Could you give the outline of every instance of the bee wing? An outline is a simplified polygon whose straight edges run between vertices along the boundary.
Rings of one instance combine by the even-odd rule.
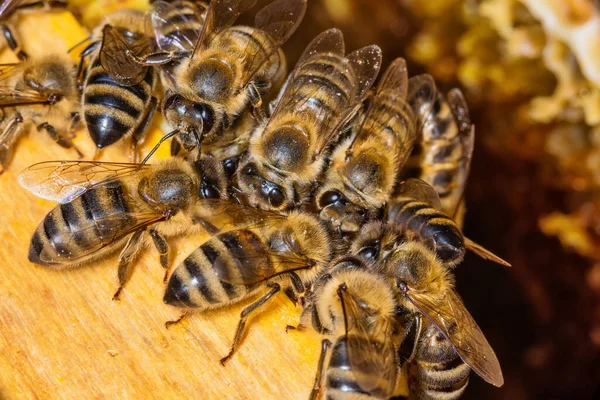
[[[256,4],[256,0],[212,0],[208,8],[204,24],[202,30],[194,47],[191,57],[198,51],[205,47],[219,32],[233,24],[242,13],[250,9]]]
[[[47,254],[43,250],[39,256],[41,261],[49,263],[57,263],[57,253],[60,258],[72,263],[82,262],[104,248],[117,243],[132,233],[145,228],[166,218],[161,214],[150,212],[130,212],[91,220],[83,219],[78,223],[77,227],[71,227],[70,231],[70,235],[66,243],[57,243],[55,237],[52,246],[61,249],[55,253]],[[74,253],[70,252],[71,247],[78,250]],[[77,242],[75,246],[70,246],[73,241]]]
[[[169,53],[174,52],[192,52],[199,38],[206,19],[208,7],[203,3],[182,0],[173,2],[161,1],[152,2],[152,9],[147,20],[151,25],[149,31],[153,32],[156,42],[157,48],[162,51]]]
[[[494,386],[502,386],[504,381],[500,365],[494,352],[484,335],[464,305],[460,296],[452,289],[445,297],[442,303],[437,306],[426,300],[425,296],[409,292],[406,296],[419,310],[425,317],[429,319],[452,344],[463,361],[483,379]]]
[[[404,181],[399,184],[396,192],[398,197],[402,197],[406,196],[415,200],[425,202],[437,210],[441,210],[441,202],[438,194],[432,186],[420,179],[411,178]]]
[[[0,86],[0,108],[7,107],[13,107],[26,105],[43,104],[49,104],[54,101],[50,96],[42,94],[33,90],[24,90],[18,89],[13,86]]]
[[[341,291],[341,299],[346,315],[346,341],[351,371],[355,371],[356,381],[363,391],[373,394],[376,390],[378,397],[385,398],[390,397],[394,390],[397,372],[396,365],[396,351],[393,343],[392,332],[392,325],[388,319],[375,315],[359,305],[360,303],[356,298],[346,291]],[[375,325],[368,325],[367,321],[375,319]]]
[[[234,285],[248,285],[263,282],[283,274],[311,267],[313,265],[309,259],[301,255],[290,252],[280,252],[266,247],[261,243],[257,243],[254,237],[248,240],[255,242],[250,246],[240,247],[238,241],[240,237],[253,235],[247,230],[239,230],[222,234],[217,237],[231,252],[226,255],[220,254],[212,261],[212,266],[221,281]]]
[[[229,200],[223,199],[203,199],[198,202],[192,213],[192,218],[193,222],[203,227],[209,234],[213,235],[234,229],[248,228],[247,229],[279,224],[287,218],[286,215],[277,213],[273,211],[263,210]]]
[[[347,56],[345,61],[349,69],[354,72],[356,79],[356,85],[355,90],[345,109],[337,110],[333,115],[339,115],[339,118],[332,118],[328,121],[324,123],[323,131],[317,144],[316,153],[319,154],[342,132],[343,128],[356,114],[362,106],[362,102],[377,76],[381,63],[382,52],[380,48],[375,45],[370,45],[357,50]],[[332,73],[342,75],[345,71],[336,71]],[[344,95],[342,92],[337,95]]]
[[[493,253],[489,250],[480,245],[465,237],[464,240],[466,248],[479,256],[484,259],[489,260],[504,266],[511,267],[512,265],[498,256]]]
[[[103,29],[103,34],[102,45],[100,51],[100,59],[102,67],[121,85],[126,86],[132,86],[141,82],[146,75],[148,68],[140,65],[129,55],[132,54],[137,56],[143,54],[148,48],[148,44],[145,39],[141,39],[133,46],[125,43],[117,29],[114,28],[110,25],[105,25]]]
[[[310,93],[303,97],[295,96],[303,83],[301,82],[295,82],[295,78],[299,71],[316,56],[320,54],[329,54],[343,57],[345,52],[345,46],[342,32],[336,28],[332,28],[321,33],[312,40],[302,54],[288,78],[282,89],[283,93],[281,94],[276,106],[271,115],[271,121],[280,112],[284,110],[300,110],[303,105],[311,98],[318,94],[316,92]]]
[[[80,195],[91,187],[108,180],[129,176],[149,166],[145,164],[115,163],[105,162],[78,161],[48,161],[35,164],[22,171],[18,178],[19,183],[26,189],[41,198],[66,203]]]
[[[5,64],[0,64],[0,82],[4,82],[9,78],[13,76],[19,71],[22,69],[22,63],[7,63]]]
[[[408,84],[407,100],[412,109],[416,119],[416,125],[417,133],[419,133],[432,111],[435,102],[437,90],[434,79],[428,74],[422,74],[410,78]]]
[[[276,0],[266,6],[257,13],[255,19],[255,27],[263,31],[268,34],[270,40],[261,43],[261,46],[252,46],[256,51],[250,51],[250,48],[243,52],[244,56],[243,87],[247,86],[264,63],[285,43],[298,27],[304,16],[307,7],[306,0]]]
[[[404,100],[406,97],[408,86],[408,78],[406,64],[403,58],[398,58],[388,67],[377,88],[374,98],[365,118],[356,140],[352,145],[358,141],[367,139],[366,133],[372,132],[377,128],[383,130],[387,129],[391,127],[396,127],[400,124],[406,126],[405,130],[396,128],[397,139],[401,150],[401,156],[399,161],[402,165],[409,155],[416,135],[414,124],[414,117],[410,108]],[[393,104],[398,102],[403,103],[403,107],[401,111],[397,113],[390,113],[388,103]]]

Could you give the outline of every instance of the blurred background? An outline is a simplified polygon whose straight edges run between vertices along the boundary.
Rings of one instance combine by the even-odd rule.
[[[344,31],[348,50],[374,43],[384,48],[384,67],[398,55],[407,58],[410,74],[432,73],[442,91],[459,86],[466,94],[476,128],[476,146],[467,194],[466,234],[510,262],[514,268],[507,269],[470,255],[456,272],[458,290],[494,348],[503,368],[506,384],[497,390],[473,375],[464,399],[600,399],[600,8],[594,0],[310,0],[304,23],[284,48],[292,65],[312,38],[326,28],[337,27]],[[73,0],[89,27],[98,22],[96,18],[119,6],[147,7],[147,0]]]

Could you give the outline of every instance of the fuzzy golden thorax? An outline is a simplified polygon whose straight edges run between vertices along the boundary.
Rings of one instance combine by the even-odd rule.
[[[348,296],[352,298],[361,309],[361,314],[366,315],[369,320],[363,322],[367,326],[374,326],[379,318],[394,318],[396,307],[395,295],[389,279],[383,275],[378,273],[374,270],[368,269],[363,265],[348,261],[334,266],[329,274],[323,276],[323,280],[317,281],[313,297],[314,309],[322,326],[324,332],[334,335],[340,335],[345,333],[344,316],[339,292],[341,287],[344,286]],[[347,315],[350,325],[352,316]],[[349,305],[345,305],[347,311]]]
[[[408,291],[418,293],[419,295],[429,297],[434,304],[437,303],[446,296],[446,294],[454,288],[454,277],[450,272],[433,253],[421,243],[413,241],[404,241],[394,248],[384,261],[386,273],[393,277],[399,285],[402,283],[406,285]]]

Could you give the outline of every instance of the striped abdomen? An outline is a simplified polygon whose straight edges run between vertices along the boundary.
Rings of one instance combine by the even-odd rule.
[[[463,259],[465,252],[464,238],[461,231],[455,221],[442,212],[430,206],[429,204],[404,197],[397,197],[388,204],[388,213],[387,222],[410,240],[418,240],[428,246],[442,262],[453,265],[459,262]]]
[[[201,32],[206,17],[206,13],[208,6],[203,2],[198,1],[194,2],[185,1],[181,1],[167,10],[161,10],[160,15],[161,23],[155,26],[155,29],[160,29],[160,35],[157,35],[159,40],[159,47],[164,50],[171,50],[175,51],[184,49],[188,49],[192,50]]]
[[[369,379],[368,375],[372,375],[378,373],[375,371],[367,371],[353,370],[348,357],[348,352],[345,336],[341,336],[336,342],[332,350],[329,364],[326,371],[325,398],[328,400],[345,400],[350,398],[354,400],[369,399],[385,399],[389,398],[389,394],[385,394],[386,389],[381,387],[372,389],[368,392],[361,388],[359,384],[356,380],[356,376],[363,376],[363,379]],[[380,379],[379,375],[375,375],[371,378],[375,383]],[[367,340],[367,339],[355,337],[355,339],[362,340]],[[370,348],[371,344],[365,344],[366,348]]]
[[[273,88],[280,86],[286,74],[286,62],[285,57],[282,51],[274,52],[268,59],[264,60],[262,55],[267,55],[267,51],[272,47],[272,40],[268,34],[258,29],[246,26],[233,26],[220,33],[218,37],[211,43],[211,48],[222,49],[228,57],[248,63],[252,63],[259,60],[263,60],[261,64],[248,64],[243,66],[244,70],[249,71],[258,70],[252,79],[256,84],[255,86],[261,96],[268,96]],[[248,57],[248,54],[256,54],[256,57]]]
[[[273,267],[267,252],[268,246],[260,237],[250,230],[238,230],[215,236],[191,253],[175,270],[169,281],[164,298],[165,303],[178,307],[204,309],[217,307],[241,300],[260,287],[251,276],[269,276],[273,274]]]
[[[83,110],[88,129],[93,140],[98,148],[102,148],[114,143],[123,137],[132,134],[142,121],[151,101],[155,77],[153,72],[149,68],[144,79],[138,84],[131,86],[121,86],[105,71],[100,62],[100,58],[95,56],[89,67],[83,94]]]
[[[129,194],[127,189],[118,179],[94,187],[88,190],[68,203],[58,205],[49,212],[36,230],[32,238],[29,251],[29,260],[37,264],[48,265],[66,266],[83,262],[113,248],[110,244],[116,244],[122,238],[121,234],[136,224],[136,220],[128,214],[133,212]]]
[[[288,91],[293,84],[294,92],[290,104],[298,104],[297,108],[289,111],[313,114],[313,120],[328,122],[332,119],[339,120],[356,93],[356,77],[351,67],[338,56],[330,54],[318,54],[308,60],[296,71],[293,82],[288,83]]]
[[[455,190],[463,179],[464,170],[461,164],[463,156],[463,149],[459,134],[459,127],[451,109],[441,93],[438,93],[432,112],[424,124],[421,157],[421,173],[420,178],[431,185],[439,195],[442,203],[442,209],[451,215],[455,210],[457,199],[452,198]]]
[[[420,342],[415,357],[408,366],[409,398],[423,400],[450,400],[459,399],[465,391],[469,379],[470,369],[461,359],[451,344],[437,329],[434,325],[430,324],[424,333],[424,337]]]

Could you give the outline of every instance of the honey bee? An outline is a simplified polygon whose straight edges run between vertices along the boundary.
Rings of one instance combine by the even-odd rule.
[[[226,179],[220,163],[210,157],[204,157],[193,162],[178,158],[159,162],[153,165],[120,163],[58,161],[35,164],[22,172],[18,179],[21,185],[38,196],[62,202],[46,215],[32,236],[29,252],[29,261],[56,269],[70,268],[91,261],[122,247],[118,262],[119,288],[115,295],[116,299],[131,273],[133,257],[151,238],[160,255],[161,266],[168,268],[169,249],[165,238],[183,233],[204,230],[213,233],[235,228],[234,224],[244,216],[248,223],[257,222],[261,216],[252,213],[252,209],[227,200]]]
[[[381,60],[381,49],[374,45],[362,48],[345,57],[344,40],[340,30],[330,29],[317,36],[307,47],[285,85],[270,118],[262,124],[252,133],[247,154],[240,163],[236,176],[239,187],[247,196],[251,204],[262,209],[281,210],[292,208],[305,202],[310,194],[311,187],[325,166],[324,150],[336,138],[351,119],[377,75]]]
[[[397,302],[415,315],[414,324],[416,343],[413,347],[413,352],[408,356],[409,384],[411,398],[437,399],[442,398],[456,399],[462,394],[468,382],[469,370],[472,370],[488,383],[500,387],[504,382],[502,372],[495,353],[454,289],[454,278],[447,267],[422,243],[411,241],[405,241],[396,246],[383,261],[383,269],[387,275],[393,277],[397,291]]]
[[[396,295],[389,279],[377,269],[367,265],[359,258],[347,256],[333,261],[328,269],[318,277],[310,294],[302,317],[303,321],[310,317],[314,329],[326,337],[321,344],[322,348],[314,386],[309,399],[317,399],[322,386],[323,374],[325,378],[325,394],[327,399],[348,399],[352,398],[377,399],[387,399],[393,394],[398,376],[397,345],[402,339],[403,330],[397,325],[396,310]],[[324,375],[323,370],[328,352],[332,353]],[[329,337],[334,340],[333,349],[331,344]]]
[[[386,221],[390,225],[394,226],[397,231],[402,233],[405,239],[419,241],[424,244],[447,266],[452,267],[462,262],[467,248],[481,257],[509,267],[510,264],[486,249],[465,237],[456,222],[442,211],[439,197],[435,189],[425,182],[418,179],[408,179],[397,186],[396,193],[388,204]]]
[[[214,236],[189,255],[174,271],[169,280],[164,297],[164,303],[191,311],[200,311],[226,306],[240,301],[261,292],[265,293],[254,302],[243,309],[230,352],[219,361],[224,365],[238,349],[247,319],[251,313],[258,309],[277,293],[282,290],[295,302],[305,292],[317,275],[327,264],[333,253],[333,247],[326,231],[318,219],[311,214],[294,211],[286,215],[263,211],[264,218],[261,222],[245,228],[231,231]],[[168,322],[167,326],[180,321],[186,314],[185,312],[179,320]]]
[[[182,59],[186,52],[164,51],[142,57],[132,57],[133,62],[143,65],[158,65],[178,60],[173,72],[173,85],[169,86],[161,108],[167,122],[175,129],[165,137],[178,136],[177,149],[188,152],[199,147],[205,138],[208,144],[231,142],[231,137],[221,137],[243,115],[245,110],[251,109],[257,118],[263,118],[262,99],[269,95],[283,82],[286,71],[285,57],[280,48],[297,28],[306,11],[306,0],[276,0],[263,8],[256,14],[254,27],[232,26],[238,16],[255,5],[256,0],[217,0],[210,3],[200,36],[192,52]]]
[[[370,108],[357,134],[341,143],[334,151],[331,158],[331,165],[326,173],[324,182],[317,191],[315,197],[316,206],[322,219],[330,222],[342,234],[357,232],[366,220],[373,218],[380,212],[394,189],[399,172],[410,154],[416,134],[415,117],[406,100],[408,94],[409,99],[416,93],[428,92],[435,93],[435,84],[429,75],[426,80],[421,76],[408,79],[406,65],[404,59],[400,58],[393,61],[382,78],[379,84]]]
[[[144,13],[131,10],[120,10],[106,16],[104,20],[93,32],[90,44],[81,52],[78,76],[83,90],[82,109],[89,133],[97,148],[96,158],[102,149],[125,137],[131,137],[132,159],[137,160],[137,145],[143,140],[158,104],[157,100],[153,95],[156,79],[156,74],[153,68],[136,66],[133,70],[125,54],[126,50],[141,54],[147,52],[151,46],[150,39],[146,33],[146,21]],[[87,69],[84,62],[89,59]]]
[[[474,128],[470,121],[468,107],[460,89],[454,89],[449,92],[446,100],[442,94],[438,93],[433,108],[434,112],[430,113],[423,123],[421,146],[420,179],[430,184],[436,191],[440,198],[441,206],[440,210],[456,219],[457,210],[462,199],[470,167],[474,143]]]
[[[65,54],[56,53],[37,57],[31,57],[22,62],[11,64],[4,64],[0,67],[0,173],[4,172],[12,157],[16,143],[21,133],[34,126],[41,132],[45,132],[61,147],[75,149],[81,158],[81,152],[71,143],[80,121],[75,73],[75,66],[69,57]]]

